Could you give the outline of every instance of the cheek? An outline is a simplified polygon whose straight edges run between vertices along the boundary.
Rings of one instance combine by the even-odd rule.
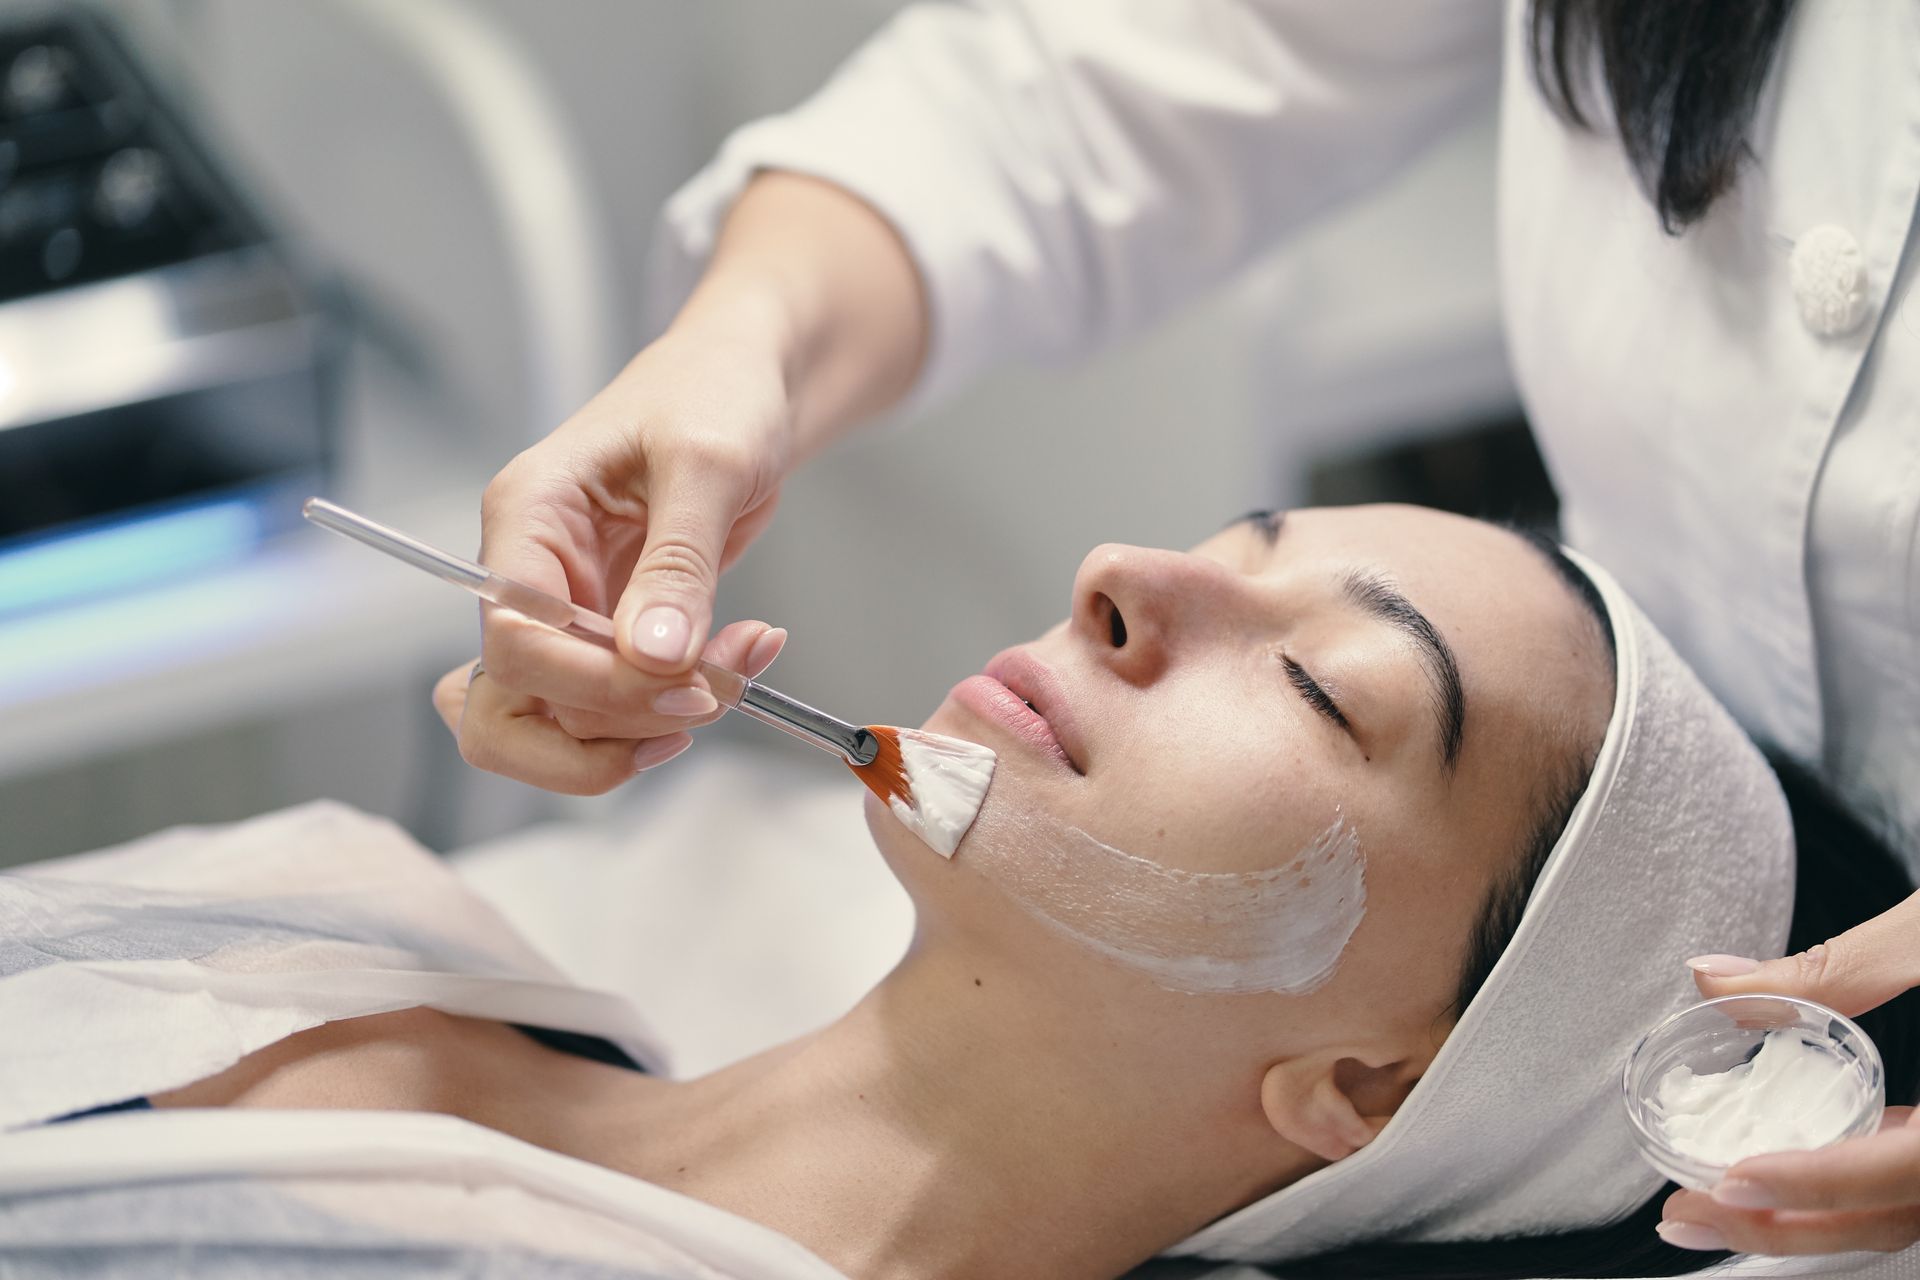
[[[1353,819],[1373,777],[1349,742],[1316,721],[1306,720],[1260,655],[1238,654],[1233,662],[1215,661],[1159,689],[1140,691],[1115,707],[1116,729],[1130,745],[1092,779],[1086,804],[1075,815],[1078,824],[1113,844],[1184,870],[1245,873],[1275,867],[1342,813]]]
[[[1178,868],[1109,842],[1053,815],[993,804],[992,797],[956,860],[959,871],[985,879],[1031,919],[1098,956],[1140,973],[1165,990],[1189,995],[1304,994],[1326,985],[1366,908],[1365,865],[1357,835],[1349,824],[1336,817],[1300,843],[1282,851],[1263,841],[1270,864],[1252,872],[1209,872]]]
[[[1354,935],[1332,992],[1379,1009],[1383,1015],[1428,1021],[1448,1008],[1456,992],[1469,934],[1478,915],[1486,884],[1478,868],[1464,869],[1434,849],[1422,847],[1417,835],[1383,842],[1368,863],[1368,914]]]
[[[995,917],[1039,927],[1055,947],[1064,941],[1103,968],[1128,970],[1167,991],[1196,995],[1313,992],[1328,982],[1368,909],[1363,824],[1349,803],[1354,777],[1329,762],[1335,753],[1261,690],[1238,690],[1229,698],[1213,677],[1192,688],[1162,690],[1154,697],[1111,702],[1089,734],[1112,745],[1088,778],[1067,778],[1047,763],[1004,751],[979,818],[949,865],[918,844],[875,802],[866,810],[877,841],[930,923],[944,916]],[[965,718],[944,705],[923,727],[966,736]]]
[[[1254,873],[1278,868],[1343,815],[1363,836],[1367,825],[1366,796],[1354,782],[1284,742],[1207,742],[1154,759],[1144,752],[1094,779],[1068,818],[1099,839],[1177,870],[1210,873]]]

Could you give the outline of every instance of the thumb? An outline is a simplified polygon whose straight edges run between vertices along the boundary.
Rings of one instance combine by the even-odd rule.
[[[614,613],[620,653],[640,668],[663,676],[687,671],[707,640],[725,544],[748,495],[748,481],[734,474],[687,463],[655,472],[648,490],[646,543]]]
[[[1805,952],[1762,963],[1735,956],[1707,955],[1688,960],[1700,992],[1709,997],[1754,993],[1782,994],[1812,1000],[1850,1016],[1872,1009],[1920,983],[1920,896],[1918,892],[1893,908]]]

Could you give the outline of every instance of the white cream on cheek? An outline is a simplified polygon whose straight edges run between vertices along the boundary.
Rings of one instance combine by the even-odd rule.
[[[1726,1071],[1697,1075],[1684,1065],[1676,1065],[1659,1079],[1655,1095],[1667,1141],[1681,1153],[1715,1164],[1731,1165],[1747,1157],[1774,1151],[1814,1149],[1834,1140],[1851,1124],[1861,1104],[1856,1071],[1832,1051],[1793,1032],[1769,1031],[1755,1057]]]
[[[979,744],[919,730],[901,729],[899,735],[904,770],[913,795],[912,805],[894,795],[888,805],[895,817],[933,850],[950,859],[958,844],[977,817],[998,760],[995,752]]]
[[[1002,806],[994,811],[992,829],[975,837],[961,861],[990,879],[1021,907],[1055,931],[1104,956],[1142,972],[1164,989],[1194,995],[1273,993],[1304,994],[1323,986],[1333,975],[1365,908],[1364,863],[1354,829],[1340,816],[1282,865],[1250,874],[1179,871],[1104,843],[1078,828],[1034,814],[1007,814]]]

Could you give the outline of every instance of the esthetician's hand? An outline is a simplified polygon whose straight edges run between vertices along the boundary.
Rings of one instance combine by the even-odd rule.
[[[1911,1107],[1888,1107],[1878,1133],[1814,1151],[1761,1155],[1735,1164],[1712,1194],[1681,1190],[1667,1201],[1660,1235],[1679,1246],[1777,1255],[1834,1253],[1855,1250],[1895,1251],[1920,1241],[1920,1126]],[[1708,998],[1759,991],[1809,998],[1850,1016],[1867,1011],[1920,984],[1920,893],[1898,906],[1805,953],[1763,963],[1732,956],[1704,956],[1691,961],[1699,988]]]
[[[453,723],[470,762],[552,790],[596,793],[618,782],[620,752],[656,763],[685,743],[684,729],[713,718],[716,703],[691,668],[708,635],[718,577],[767,526],[789,470],[850,426],[897,403],[916,379],[930,329],[917,269],[891,224],[849,192],[798,174],[766,173],[754,178],[728,215],[706,272],[669,329],[570,421],[506,465],[483,497],[482,561],[500,573],[614,618],[620,653],[596,649],[497,608],[484,611],[483,675]],[[747,645],[763,667],[780,641],[762,636]],[[445,716],[458,691],[436,698]]]
[[[494,678],[492,671],[467,662],[445,674],[432,691],[435,708],[458,741],[463,758],[476,767],[505,774],[546,789],[569,794],[590,795],[606,793],[640,772],[668,761],[691,745],[691,735],[683,729],[637,741],[614,732],[619,726],[600,722],[594,713],[563,707],[511,690]],[[787,634],[760,621],[741,621],[726,626],[706,645],[702,657],[718,665],[756,677],[772,663]],[[683,718],[680,723],[695,728],[724,714],[715,707],[701,715]]]
[[[459,734],[463,753],[474,765],[568,794],[606,790],[614,741],[631,755],[641,742],[684,741],[683,730],[714,718],[716,702],[690,668],[708,639],[718,578],[769,523],[791,456],[788,402],[774,348],[742,324],[676,327],[643,352],[601,393],[553,433],[512,460],[488,485],[482,504],[482,562],[506,576],[614,618],[619,654],[587,645],[504,609],[484,609],[482,657],[489,696],[471,701]],[[534,726],[524,709],[536,703],[548,708],[545,729]]]

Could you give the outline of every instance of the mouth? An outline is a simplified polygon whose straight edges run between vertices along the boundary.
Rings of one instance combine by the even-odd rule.
[[[1077,775],[1085,776],[1084,755],[1077,747],[1078,738],[1061,689],[1051,670],[1019,649],[1010,649],[996,656],[981,675],[971,677],[955,688],[956,698],[975,712],[1006,727],[1013,736],[1049,756]]]

